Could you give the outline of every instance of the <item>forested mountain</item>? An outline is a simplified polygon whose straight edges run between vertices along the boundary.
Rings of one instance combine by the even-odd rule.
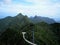
[[[34,30],[34,41],[37,45],[60,45],[59,43],[59,38],[60,38],[59,34],[60,35],[60,33],[58,33],[59,32],[60,28],[57,27],[59,25],[60,26],[59,24],[58,25],[57,24],[55,24],[55,21],[53,19],[45,18],[44,17],[42,18],[42,17],[40,18],[35,16],[34,18],[28,18],[27,16],[23,16],[23,14],[20,13],[17,16],[14,17],[11,17],[9,16],[3,19],[0,19],[0,45],[31,45],[26,42],[25,42],[25,40],[23,39],[23,36],[22,33],[24,31],[24,32],[27,32],[27,34],[25,35],[27,40],[27,39],[32,42],[33,38],[32,32]],[[50,23],[49,21],[51,21]],[[48,20],[50,20],[48,21]],[[43,18],[44,18],[44,19]],[[46,21],[47,21],[47,22]],[[49,22],[49,23],[48,22]],[[53,23],[52,23],[53,22]],[[59,30],[58,29],[59,29]]]
[[[12,26],[15,25],[19,27],[21,27],[22,24],[23,26],[26,22],[27,25],[27,22],[30,23],[32,22],[33,23],[45,22],[49,24],[54,23],[56,22],[52,19],[45,17],[40,17],[36,16],[31,18],[26,17],[28,16],[23,16],[23,14],[19,13],[17,16],[13,17],[9,16],[5,18],[1,19],[0,20],[0,31],[6,30],[4,29],[8,27],[8,26]]]
[[[11,27],[13,27],[17,29],[23,25],[26,24],[30,23],[30,19],[26,16],[23,16],[20,12],[17,16],[13,17],[8,16],[8,17],[5,18],[0,20],[0,31],[2,31],[9,27],[13,28]]]
[[[56,21],[52,19],[47,17],[36,16],[34,17],[30,17],[30,18],[33,23],[36,22],[34,23],[43,22],[41,21],[48,23],[49,24],[57,22]]]

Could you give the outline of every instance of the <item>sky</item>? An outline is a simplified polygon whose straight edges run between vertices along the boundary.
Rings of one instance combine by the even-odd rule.
[[[31,16],[36,16],[34,15],[40,16],[52,18],[56,20],[60,21],[60,0],[0,0],[0,18],[2,18],[8,16],[15,16],[19,13],[21,13],[30,17]]]

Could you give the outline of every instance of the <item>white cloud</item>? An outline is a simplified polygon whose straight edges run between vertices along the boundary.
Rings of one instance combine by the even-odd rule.
[[[31,2],[35,4],[33,5],[29,5],[29,6],[21,4],[22,3],[16,4],[15,4],[11,1],[13,0],[3,0],[3,2],[1,2],[0,11],[5,12],[9,13],[7,12],[12,13],[19,13],[20,12],[24,14],[28,14],[29,16],[32,15],[30,16],[34,15],[38,15],[50,17],[53,17],[58,14],[59,11],[58,11],[60,8],[60,3],[56,2],[58,0],[52,0],[54,1],[50,0],[24,0],[27,2]]]
[[[6,4],[11,4],[12,0],[3,0],[3,3]]]

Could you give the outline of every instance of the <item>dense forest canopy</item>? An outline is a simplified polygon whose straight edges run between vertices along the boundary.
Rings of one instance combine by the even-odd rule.
[[[11,17],[9,16],[3,19],[0,19],[0,45],[31,45],[26,42],[25,41],[23,38],[22,33],[23,31],[28,33],[25,35],[27,37],[25,38],[32,42],[33,39],[32,32],[34,29],[34,42],[38,45],[60,45],[59,40],[60,42],[60,30],[59,26],[60,28],[60,23],[57,23],[52,19],[45,17],[40,17],[36,16],[32,18],[28,18],[27,16],[23,16],[23,14],[19,13],[17,16],[13,17]]]

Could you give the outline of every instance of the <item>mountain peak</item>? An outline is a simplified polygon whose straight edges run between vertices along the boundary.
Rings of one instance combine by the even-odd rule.
[[[39,22],[45,22],[49,24],[54,23],[55,23],[55,20],[52,19],[47,17],[36,16],[31,18],[30,18],[32,22],[38,23]]]
[[[24,14],[20,13],[15,17],[19,17],[24,16],[22,15]]]

